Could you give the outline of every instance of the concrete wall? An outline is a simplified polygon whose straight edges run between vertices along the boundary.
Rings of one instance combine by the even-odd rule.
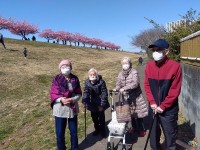
[[[188,64],[182,64],[183,76],[182,89],[180,99],[181,99],[180,104],[180,109],[183,114],[190,123],[192,129],[195,135],[195,137],[197,137],[199,144],[200,142],[200,67],[193,66]]]

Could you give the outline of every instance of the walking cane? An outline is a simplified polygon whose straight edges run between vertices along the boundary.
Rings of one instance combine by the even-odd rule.
[[[150,136],[151,132],[155,119],[157,115],[158,114],[154,114],[153,116],[153,120],[149,131],[147,139],[145,145],[144,150],[146,150],[147,146]]]
[[[85,124],[85,141],[86,139],[86,105],[83,106],[85,106],[84,111]]]

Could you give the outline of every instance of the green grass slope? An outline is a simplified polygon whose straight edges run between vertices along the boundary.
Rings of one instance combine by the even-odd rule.
[[[73,69],[73,73],[79,77],[82,89],[84,81],[87,77],[87,73],[90,68],[95,67],[106,81],[108,89],[111,89],[115,86],[116,78],[121,68],[120,61],[123,56],[129,56],[132,60],[136,60],[138,56],[134,54],[126,52],[120,52],[79,47],[71,47],[64,45],[27,41],[9,39],[5,39],[5,43],[7,48],[6,50],[0,45],[0,124],[0,149],[46,149],[56,149],[56,143],[54,127],[54,121],[49,103],[49,91],[52,79],[59,71],[58,66],[59,62],[63,59],[69,59],[72,61]],[[84,116],[81,111],[78,118],[79,124],[79,137],[82,137],[84,132]],[[23,56],[23,47],[27,47],[28,51],[28,55],[26,65]],[[68,140],[69,135],[68,132],[66,135]],[[66,142],[69,148],[69,141]],[[82,108],[81,102],[79,107]],[[87,120],[88,124],[91,120]]]

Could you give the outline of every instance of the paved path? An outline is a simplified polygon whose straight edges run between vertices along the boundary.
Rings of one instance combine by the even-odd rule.
[[[105,150],[107,144],[108,138],[103,138],[99,135],[100,136],[93,136],[92,133],[94,130],[93,124],[91,124],[87,129],[87,136],[86,141],[84,138],[79,140],[79,146],[80,150]],[[148,133],[147,134],[145,137],[139,137],[137,136],[131,137],[127,132],[126,137],[126,144],[128,145],[129,149],[130,150],[134,149],[135,150],[143,150],[145,145],[146,140]],[[145,66],[141,66],[136,70],[138,70],[140,78],[140,84],[143,91],[143,95],[145,96],[143,85],[144,74],[144,70]],[[111,112],[109,108],[105,113],[106,117],[106,124],[108,124],[111,120]],[[112,139],[112,141],[114,140],[115,145],[115,149],[121,149],[122,142],[121,142],[117,139]],[[144,118],[146,119],[144,120],[146,129],[150,128],[149,127],[148,118]],[[150,149],[148,144],[147,150],[149,150]],[[107,136],[109,132],[107,129]]]

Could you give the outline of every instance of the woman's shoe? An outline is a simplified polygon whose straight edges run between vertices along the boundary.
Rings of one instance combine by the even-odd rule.
[[[145,131],[140,131],[139,135],[140,137],[144,137],[146,135],[146,131],[144,130]]]

